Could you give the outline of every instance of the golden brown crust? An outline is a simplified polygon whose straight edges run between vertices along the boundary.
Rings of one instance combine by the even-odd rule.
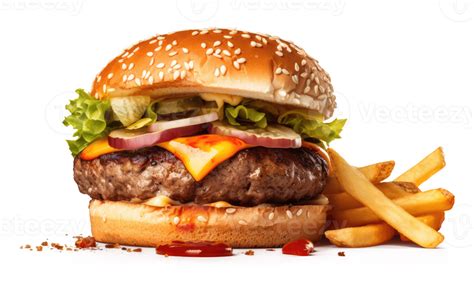
[[[306,238],[316,242],[321,236],[326,222],[326,213],[329,207],[324,205],[304,205],[269,207],[243,207],[221,208],[205,206],[181,206],[159,207],[130,203],[92,200],[89,204],[92,233],[96,240],[100,242],[139,246],[148,246],[152,247],[178,240],[183,241],[216,241],[226,243],[233,247],[249,248],[254,247],[279,247],[287,242],[301,238]]]
[[[320,67],[317,61],[306,54],[304,50],[290,42],[272,36],[225,29],[211,29],[207,30],[189,30],[156,36],[133,45],[109,63],[95,79],[91,93],[98,99],[129,95],[142,94],[158,96],[205,92],[231,94],[301,107],[318,111],[326,117],[331,117],[335,104],[335,98],[329,75]]]

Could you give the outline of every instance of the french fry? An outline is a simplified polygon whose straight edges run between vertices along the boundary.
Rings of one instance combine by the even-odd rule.
[[[379,224],[372,224],[356,227],[351,227],[334,230],[329,230],[325,232],[326,238],[333,244],[340,247],[354,247],[352,248],[374,246],[382,244],[390,240],[395,236],[396,232],[392,227],[385,223],[381,223]],[[426,224],[435,230],[439,230],[444,219],[444,212],[440,212],[417,217],[418,220]],[[403,241],[411,241],[401,234],[399,238]]]
[[[396,232],[392,227],[385,223],[375,224],[357,227],[353,227],[345,228],[334,230],[329,230],[325,232],[325,237],[333,244],[340,247],[366,247],[379,245],[384,243],[390,240],[395,236]]]
[[[414,183],[418,186],[435,174],[445,166],[445,162],[443,150],[439,147],[414,166],[404,173],[395,179],[395,181],[401,181]]]
[[[404,182],[387,182],[383,183],[375,184],[376,187],[385,194],[388,198],[393,199],[399,198],[411,194],[420,192],[417,186],[412,183]],[[332,194],[328,194],[327,196],[332,207],[337,211],[363,207],[364,205],[362,204],[347,193],[343,191],[343,193]]]
[[[454,196],[446,190],[442,189],[435,189],[406,196],[393,200],[392,202],[410,214],[416,216],[420,216],[432,213],[445,211],[451,209],[454,203]],[[384,219],[368,207],[362,207],[360,208],[351,209],[340,211],[333,211],[332,214],[333,219],[337,222],[337,225],[348,227],[358,226],[380,222]]]
[[[433,248],[439,245],[445,239],[442,235],[425,224],[418,220],[388,198],[379,190],[358,170],[350,165],[336,152],[332,149],[329,149],[328,152],[331,158],[335,170],[335,174],[343,189],[363,204],[368,207],[370,214],[380,218],[399,232],[409,238],[410,240],[423,247]],[[355,210],[346,210],[350,212]]]
[[[381,162],[370,165],[363,167],[358,168],[361,173],[369,180],[373,183],[378,183],[384,180],[389,177],[395,165],[395,161],[387,161],[385,162]],[[323,194],[340,193],[344,191],[336,177],[330,176],[324,190]]]
[[[416,218],[425,224],[438,231],[440,229],[445,218],[445,213],[443,212],[436,212],[438,213],[434,213],[422,216]],[[404,236],[405,235],[400,234],[400,240],[403,241],[410,241],[409,239]]]

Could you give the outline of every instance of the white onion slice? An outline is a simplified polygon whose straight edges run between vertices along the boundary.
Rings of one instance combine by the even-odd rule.
[[[215,121],[219,119],[218,113],[213,112],[202,115],[170,121],[159,121],[155,123],[148,127],[148,131],[151,132],[163,131],[165,130],[183,127],[197,125],[211,122]]]

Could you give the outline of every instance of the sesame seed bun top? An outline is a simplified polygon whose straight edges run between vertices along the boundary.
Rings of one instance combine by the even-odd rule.
[[[97,75],[92,88],[92,95],[99,99],[107,99],[120,96],[143,94],[155,97],[200,92],[228,94],[263,100],[279,104],[285,104],[318,111],[327,118],[331,116],[335,107],[335,98],[329,75],[320,67],[319,62],[306,54],[304,50],[292,43],[273,36],[226,29],[209,29],[207,30],[190,30],[155,36],[134,45],[115,58]]]

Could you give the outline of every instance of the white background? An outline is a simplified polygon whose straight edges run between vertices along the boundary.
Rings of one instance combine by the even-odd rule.
[[[472,295],[473,223],[473,187],[474,29],[474,0],[392,1],[304,0],[227,0],[130,1],[52,0],[0,0],[0,83],[1,89],[0,204],[0,294],[7,295],[47,292],[52,295],[98,293],[180,295],[184,293],[234,295],[265,293],[294,295],[331,293],[335,295],[345,293],[386,295],[423,293]],[[211,26],[236,28],[273,34],[293,41],[319,60],[322,66],[331,74],[339,104],[338,116],[349,119],[342,139],[332,145],[356,166],[391,159],[397,160],[395,176],[440,145],[445,148],[447,167],[423,186],[424,190],[444,186],[456,195],[456,207],[448,213],[442,231],[447,239],[437,250],[426,250],[412,246],[392,244],[373,248],[346,250],[346,257],[337,257],[338,248],[318,245],[315,256],[301,258],[282,255],[278,252],[258,251],[253,257],[240,254],[231,258],[207,259],[165,258],[154,254],[153,250],[131,254],[115,250],[76,253],[51,251],[39,253],[20,250],[19,246],[26,243],[38,244],[45,239],[72,244],[71,235],[88,234],[88,197],[80,194],[72,178],[72,160],[64,140],[71,132],[60,124],[65,114],[63,107],[76,88],[89,88],[96,73],[123,49],[137,41],[158,33]]]

